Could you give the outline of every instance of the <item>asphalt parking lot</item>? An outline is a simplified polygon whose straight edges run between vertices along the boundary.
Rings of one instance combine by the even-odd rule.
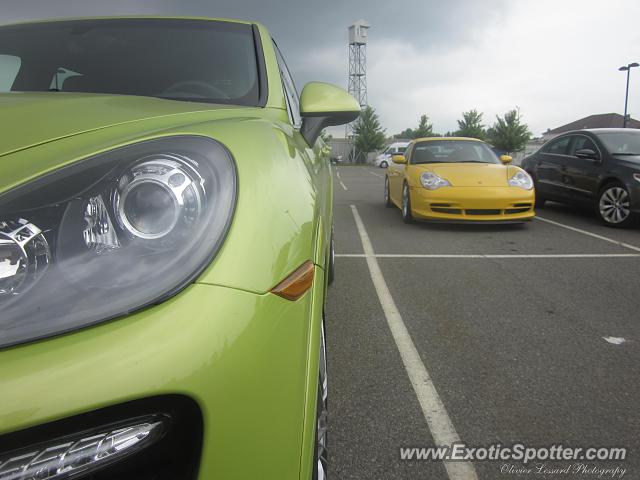
[[[386,209],[382,203],[384,169],[345,166],[334,169],[336,264],[336,279],[329,291],[327,306],[331,473],[335,479],[428,479],[565,478],[552,475],[518,475],[500,472],[505,462],[491,461],[445,465],[441,462],[400,460],[400,447],[427,447],[452,438],[475,446],[522,443],[534,446],[561,444],[579,447],[623,446],[630,449],[625,462],[586,462],[599,467],[625,467],[625,478],[640,478],[639,442],[640,296],[638,291],[640,268],[640,229],[619,230],[602,227],[590,213],[555,204],[537,212],[539,218],[525,225],[487,225],[403,224],[399,209]],[[595,474],[572,478],[599,478]]]

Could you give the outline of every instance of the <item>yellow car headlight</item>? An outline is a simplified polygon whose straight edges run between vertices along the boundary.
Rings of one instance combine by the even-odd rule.
[[[508,181],[509,186],[521,188],[526,190],[530,190],[534,187],[533,181],[530,175],[523,170],[518,170]]]
[[[423,172],[420,178],[422,186],[430,190],[435,190],[442,187],[451,185],[447,180],[431,172]]]

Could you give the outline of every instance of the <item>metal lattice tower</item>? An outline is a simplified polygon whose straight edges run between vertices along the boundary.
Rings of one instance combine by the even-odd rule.
[[[349,71],[348,92],[356,98],[362,108],[366,107],[368,103],[367,98],[367,92],[366,63],[367,55],[366,51],[367,39],[367,30],[371,27],[365,20],[358,20],[348,27],[349,35]],[[346,126],[346,137],[350,137],[353,135],[354,121]]]

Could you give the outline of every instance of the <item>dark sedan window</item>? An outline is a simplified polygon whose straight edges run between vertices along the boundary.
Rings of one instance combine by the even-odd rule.
[[[617,132],[599,133],[598,136],[610,153],[616,155],[626,155],[633,156],[640,155],[640,131],[631,131],[627,132]]]
[[[586,149],[592,150],[598,154],[598,150],[594,142],[589,138],[583,135],[578,135],[574,137],[575,139],[571,148],[571,155],[575,155],[575,151]]]
[[[550,141],[549,144],[542,148],[544,153],[566,155],[571,138],[571,137],[567,136],[560,139]]]
[[[251,25],[230,22],[156,19],[109,19],[53,22],[0,28],[0,58],[4,58],[3,71],[9,78],[10,70],[18,64],[19,70],[12,81],[0,82],[3,91],[55,91],[139,95],[174,99],[246,105],[258,105],[259,98],[258,64]]]

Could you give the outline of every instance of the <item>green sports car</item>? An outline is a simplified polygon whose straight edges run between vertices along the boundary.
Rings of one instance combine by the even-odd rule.
[[[325,127],[354,121],[360,106],[347,92],[326,83],[308,83],[299,96],[278,47],[263,26],[249,22],[193,18],[110,18],[40,22],[0,27],[0,480],[46,480],[74,478],[138,480],[225,479],[320,479],[326,476],[326,378],[323,307],[332,267],[332,181],[326,145],[317,138]]]

